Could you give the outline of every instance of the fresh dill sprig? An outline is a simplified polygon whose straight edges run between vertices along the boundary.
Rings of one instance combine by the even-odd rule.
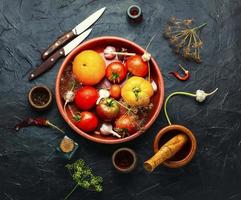
[[[80,159],[75,162],[76,163],[71,164],[67,164],[65,167],[69,170],[70,174],[71,175],[73,180],[76,184],[75,186],[70,192],[64,199],[68,199],[78,186],[84,188],[84,189],[93,191],[100,192],[103,190],[102,184],[103,180],[102,177],[93,175],[92,173],[92,169],[90,167],[86,166],[84,160]]]

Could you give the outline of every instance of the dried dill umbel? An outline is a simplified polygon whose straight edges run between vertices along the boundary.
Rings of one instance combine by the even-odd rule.
[[[200,38],[199,33],[201,28],[207,25],[207,23],[204,23],[198,26],[194,27],[192,26],[193,24],[193,19],[186,19],[182,20],[175,17],[171,17],[165,28],[163,36],[168,39],[172,46],[175,50],[176,53],[181,55],[185,58],[189,60],[192,60],[198,63],[202,62],[201,61],[200,54],[200,50],[202,47],[203,43],[201,39]]]

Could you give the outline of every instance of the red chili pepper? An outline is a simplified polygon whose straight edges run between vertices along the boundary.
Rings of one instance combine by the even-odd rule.
[[[32,126],[43,127],[51,127],[56,129],[63,133],[65,132],[59,128],[55,125],[50,122],[49,120],[42,118],[28,118],[23,120],[15,126],[15,130],[18,131],[20,130],[20,128]]]
[[[183,76],[179,75],[178,72],[171,72],[168,74],[173,74],[178,80],[185,81],[189,79],[190,75],[189,71],[185,69],[182,65],[179,64],[179,66],[183,71],[185,75]]]

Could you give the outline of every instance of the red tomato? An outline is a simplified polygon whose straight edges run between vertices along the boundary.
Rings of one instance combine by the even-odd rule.
[[[99,96],[98,91],[94,88],[90,86],[85,86],[81,88],[76,92],[74,101],[76,105],[79,109],[86,110],[88,110],[94,107]]]
[[[121,130],[119,131],[128,132],[130,134],[132,134],[136,132],[138,127],[137,121],[135,117],[131,115],[127,114],[125,114],[123,115],[115,121],[115,128]]]
[[[98,124],[98,119],[95,114],[91,113],[93,112],[86,111],[84,111],[80,113],[76,113],[74,116],[74,122],[77,127],[82,130],[88,132],[94,131],[97,128]]]
[[[121,87],[118,85],[115,84],[111,86],[110,91],[110,95],[115,99],[119,99],[121,95]]]
[[[147,75],[148,71],[148,66],[147,62],[143,61],[140,55],[134,55],[136,56],[132,56],[128,58],[126,62],[126,66],[131,73],[136,76],[145,77]]]
[[[111,121],[117,117],[119,113],[120,109],[119,105],[116,100],[115,100],[112,98],[103,98],[97,106],[96,109],[98,116],[105,121]]]
[[[114,83],[119,83],[125,78],[127,71],[126,67],[123,65],[124,64],[118,61],[116,61],[111,63],[107,66],[106,70],[105,75],[106,73],[106,78],[110,81]]]

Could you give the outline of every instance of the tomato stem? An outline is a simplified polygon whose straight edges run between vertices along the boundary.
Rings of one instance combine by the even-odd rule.
[[[80,112],[76,112],[73,116],[73,119],[76,121],[80,121],[81,117],[81,113]]]

